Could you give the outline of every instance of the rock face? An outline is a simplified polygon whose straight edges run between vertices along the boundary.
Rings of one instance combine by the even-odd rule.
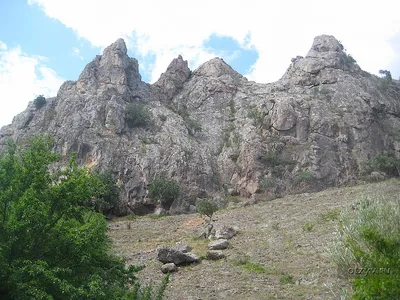
[[[362,71],[352,58],[343,51],[343,46],[332,36],[317,36],[307,56],[294,58],[287,71],[279,81],[267,84],[250,82],[219,58],[212,59],[191,72],[186,62],[180,56],[172,61],[166,72],[152,85],[142,82],[136,59],[128,57],[125,42],[119,39],[87,65],[77,81],[67,81],[60,88],[56,97],[49,99],[43,107],[37,110],[31,101],[25,111],[16,116],[11,124],[0,129],[0,147],[4,149],[8,137],[18,141],[37,134],[47,134],[55,137],[54,150],[60,152],[65,160],[73,152],[77,152],[80,164],[96,171],[108,169],[114,173],[122,189],[119,203],[112,212],[119,215],[131,213],[141,214],[153,212],[157,205],[148,195],[147,186],[154,176],[163,172],[181,184],[181,195],[166,207],[170,213],[186,212],[200,198],[213,198],[221,202],[228,193],[248,197],[275,197],[283,194],[316,190],[353,181],[358,177],[363,163],[379,153],[399,155],[400,145],[400,84],[396,81],[390,82]],[[124,118],[126,106],[131,103],[141,103],[152,112],[152,126],[129,128]]]

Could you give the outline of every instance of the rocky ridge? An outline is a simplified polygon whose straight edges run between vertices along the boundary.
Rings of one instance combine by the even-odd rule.
[[[121,188],[120,202],[112,213],[120,215],[132,213],[141,214],[153,212],[158,206],[148,195],[147,185],[156,174],[164,173],[181,184],[182,194],[166,207],[172,213],[186,212],[200,198],[212,198],[221,205],[229,196],[274,198],[289,193],[317,190],[354,181],[360,174],[363,163],[379,153],[393,154],[399,157],[400,145],[400,84],[395,81],[390,82],[361,70],[353,58],[344,51],[342,46],[333,36],[324,35],[316,37],[308,55],[295,57],[280,81],[264,84],[249,81],[234,70],[220,58],[213,58],[192,72],[181,56],[173,60],[157,82],[150,84],[142,82],[137,60],[128,56],[125,41],[119,39],[87,65],[77,81],[66,81],[60,88],[56,97],[48,99],[46,104],[38,110],[31,101],[26,110],[13,118],[13,123],[0,129],[0,147],[4,148],[8,138],[20,141],[37,134],[47,134],[55,137],[54,150],[60,152],[65,160],[71,152],[77,152],[80,164],[94,170],[110,169],[114,174]],[[147,127],[130,128],[125,121],[125,109],[129,103],[141,103],[152,112],[152,125]]]

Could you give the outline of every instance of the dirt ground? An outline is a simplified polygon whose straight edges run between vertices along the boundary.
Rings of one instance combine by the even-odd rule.
[[[292,195],[270,201],[263,201],[251,206],[244,206],[241,202],[231,205],[215,214],[215,224],[239,227],[239,233],[229,241],[231,246],[225,251],[228,259],[217,261],[202,260],[199,264],[180,267],[177,273],[173,273],[165,294],[167,299],[173,300],[254,299],[345,299],[349,288],[347,281],[339,278],[336,267],[330,261],[327,248],[335,236],[340,210],[353,204],[364,197],[374,197],[384,195],[389,198],[397,198],[400,193],[400,180],[391,180],[341,188],[332,188],[321,192]],[[156,258],[158,248],[165,245],[173,245],[178,242],[186,243],[194,248],[191,252],[204,257],[209,240],[198,237],[204,230],[203,224],[204,220],[197,214],[160,217],[148,216],[133,219],[123,218],[112,221],[109,225],[110,229],[109,234],[113,242],[113,250],[126,259],[129,264],[143,265],[146,267],[138,274],[143,283],[152,283],[157,286],[163,276],[160,270],[161,264]]]

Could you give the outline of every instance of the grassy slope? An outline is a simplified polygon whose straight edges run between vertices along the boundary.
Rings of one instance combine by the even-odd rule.
[[[200,264],[180,268],[178,272],[171,276],[171,282],[167,288],[166,295],[169,300],[213,299],[339,299],[348,287],[346,281],[339,279],[335,266],[331,264],[326,251],[329,243],[333,239],[339,211],[343,207],[351,205],[364,196],[385,195],[392,199],[400,194],[400,180],[390,180],[382,182],[343,188],[335,188],[316,193],[293,195],[267,202],[261,202],[256,205],[223,210],[216,213],[216,223],[239,227],[240,233],[230,241],[231,247],[226,251],[229,259],[216,262],[203,260]],[[156,249],[161,246],[183,242],[193,246],[193,253],[203,255],[207,250],[208,240],[196,238],[202,230],[203,219],[196,214],[165,217],[161,218],[141,217],[131,221],[120,219],[110,223],[110,235],[114,243],[114,251],[123,256],[132,264],[145,264],[146,268],[139,273],[142,280],[148,282],[152,280],[156,285],[163,275],[160,271],[161,264],[156,259]]]

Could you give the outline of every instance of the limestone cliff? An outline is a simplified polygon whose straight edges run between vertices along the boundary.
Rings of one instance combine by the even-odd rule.
[[[77,152],[81,164],[96,170],[111,169],[122,184],[120,205],[113,210],[117,214],[152,212],[156,205],[147,195],[147,185],[155,175],[164,172],[181,184],[183,192],[168,208],[173,212],[184,212],[199,198],[209,197],[222,203],[226,195],[274,197],[287,193],[320,189],[353,181],[359,176],[362,163],[379,153],[400,154],[400,84],[394,81],[390,82],[362,71],[352,58],[343,51],[343,46],[332,36],[316,36],[311,49],[305,57],[295,57],[280,81],[263,85],[249,81],[234,70],[220,58],[213,58],[192,72],[181,56],[173,60],[157,82],[151,85],[141,81],[137,59],[128,57],[125,42],[119,39],[87,65],[77,81],[68,81],[63,84],[55,98],[47,99],[47,103],[39,110],[30,102],[25,111],[15,117],[13,123],[0,129],[0,147],[4,147],[8,137],[17,141],[37,134],[48,134],[55,137],[55,151],[59,151],[65,159],[72,152]],[[151,126],[130,128],[125,121],[125,108],[130,103],[142,103],[152,112]]]

